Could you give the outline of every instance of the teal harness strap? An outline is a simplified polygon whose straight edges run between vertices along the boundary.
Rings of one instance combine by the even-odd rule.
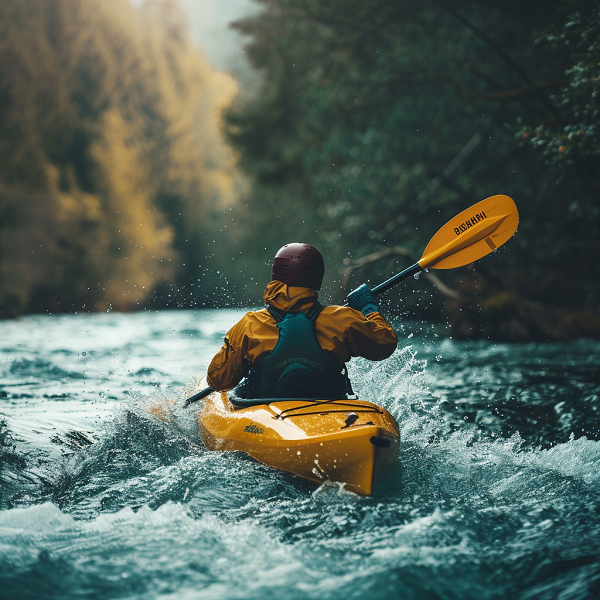
[[[306,313],[287,313],[271,306],[266,307],[278,326],[279,338],[273,351],[266,356],[260,364],[252,367],[245,388],[245,397],[266,398],[283,398],[287,397],[308,398],[345,398],[348,392],[347,377],[344,364],[327,355],[317,342],[314,330],[314,322],[324,307],[316,301]]]

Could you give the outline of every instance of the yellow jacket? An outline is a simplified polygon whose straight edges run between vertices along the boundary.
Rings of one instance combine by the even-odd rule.
[[[326,306],[318,316],[314,324],[315,336],[322,349],[336,359],[344,363],[356,356],[378,361],[389,357],[396,348],[398,340],[393,329],[377,311],[366,316],[350,307]],[[266,308],[248,313],[226,333],[224,345],[212,360],[207,372],[207,381],[212,388],[218,391],[229,390],[239,383],[253,363],[259,362],[275,348],[279,335],[277,324]],[[268,285],[264,294],[265,303],[287,312],[306,312],[317,299],[317,291],[310,288],[291,286],[273,280]]]

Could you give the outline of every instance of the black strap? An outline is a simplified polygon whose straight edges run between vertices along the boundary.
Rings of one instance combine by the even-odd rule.
[[[265,308],[274,319],[276,323],[282,322],[289,313],[281,309],[275,307],[271,305],[266,305]],[[317,300],[313,304],[305,314],[308,319],[314,322],[317,318],[324,308]]]
[[[271,305],[266,305],[265,308],[274,319],[276,323],[279,323],[283,321],[285,317],[288,313]]]
[[[315,301],[312,306],[306,313],[306,317],[310,320],[314,322],[318,317],[324,308],[318,301]]]

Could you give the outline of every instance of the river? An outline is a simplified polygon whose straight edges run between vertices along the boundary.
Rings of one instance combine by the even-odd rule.
[[[372,497],[359,497],[330,482],[320,486],[261,465],[241,454],[208,452],[191,431],[175,430],[148,416],[143,407],[161,397],[181,401],[193,392],[226,331],[243,313],[232,309],[212,310],[29,316],[0,324],[0,597],[8,599],[348,599],[600,599],[600,342],[513,345],[445,340],[435,328],[415,322],[396,324],[402,342],[393,357],[381,363],[353,361],[349,370],[358,396],[382,404],[400,424],[402,439],[398,466],[377,486]]]

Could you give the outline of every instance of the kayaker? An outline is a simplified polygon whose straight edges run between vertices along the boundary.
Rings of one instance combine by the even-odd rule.
[[[324,259],[317,249],[307,244],[291,243],[284,246],[278,251],[273,261],[272,278],[264,293],[265,309],[249,312],[227,332],[222,348],[214,357],[208,369],[207,378],[209,385],[217,391],[231,390],[238,385],[235,391],[240,398],[344,398],[352,392],[345,364],[350,358],[359,356],[376,361],[388,358],[396,350],[398,339],[393,329],[384,319],[369,288],[364,284],[348,295],[349,306],[322,306],[317,300],[324,273]]]

